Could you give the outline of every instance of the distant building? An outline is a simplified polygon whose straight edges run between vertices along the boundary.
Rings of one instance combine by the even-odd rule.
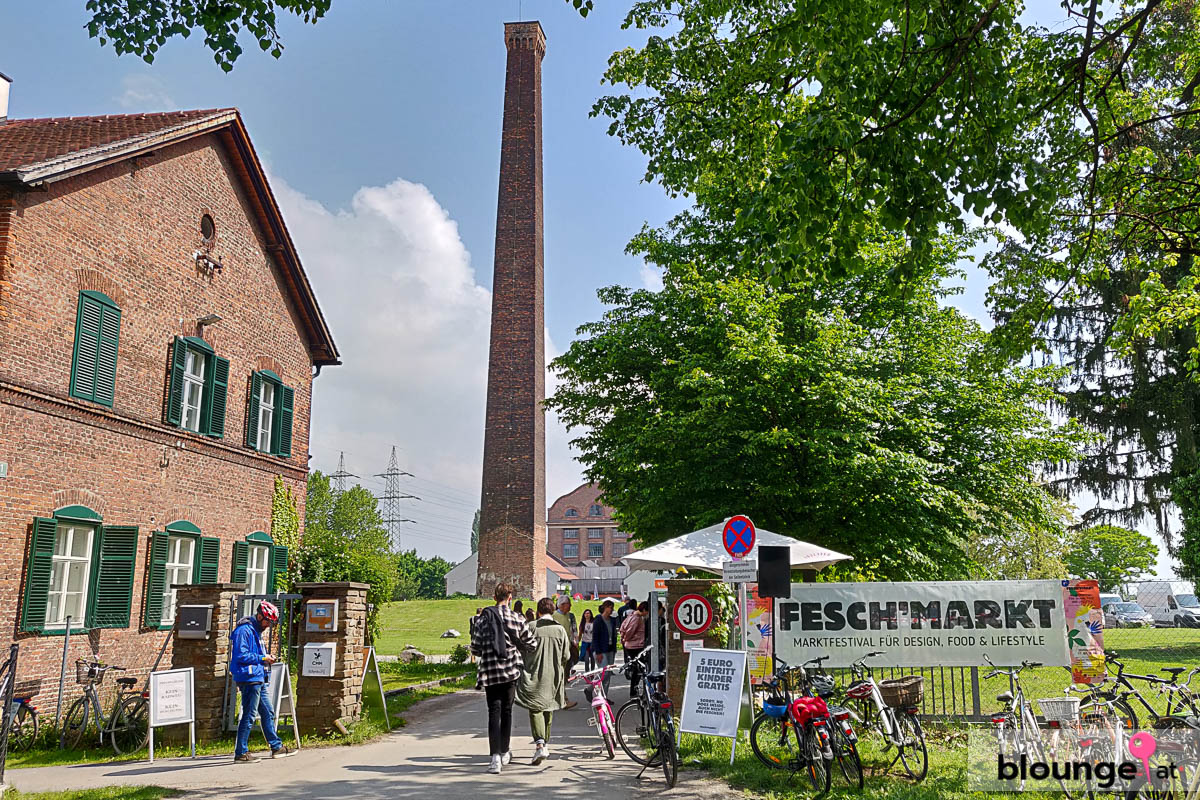
[[[629,571],[619,560],[634,549],[633,544],[613,519],[613,508],[601,502],[599,487],[592,483],[586,483],[556,500],[547,511],[547,551],[572,567],[579,577],[573,584],[574,591],[586,595],[621,594],[623,581]]]
[[[445,587],[446,597],[458,593],[475,596],[477,586],[478,554],[474,553],[445,574]],[[575,571],[552,554],[547,554],[546,585],[548,594],[558,593],[573,593],[577,575]]]

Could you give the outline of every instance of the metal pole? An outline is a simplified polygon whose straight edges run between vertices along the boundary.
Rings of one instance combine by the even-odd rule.
[[[149,746],[149,763],[154,763],[154,727],[152,724],[149,728],[148,748]]]
[[[56,711],[55,718],[55,728],[60,730],[61,711],[64,689],[65,676],[67,667],[69,642],[70,638],[72,623],[72,616],[67,616],[65,622],[64,644],[60,670],[60,678],[58,690]],[[62,738],[60,734],[60,749],[62,745]]]

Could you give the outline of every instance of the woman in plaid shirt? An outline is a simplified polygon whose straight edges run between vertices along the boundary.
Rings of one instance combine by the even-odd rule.
[[[522,651],[532,651],[536,646],[536,638],[523,619],[510,609],[511,589],[508,585],[501,583],[496,586],[494,595],[496,604],[483,610],[477,619],[472,635],[471,652],[479,658],[477,689],[485,690],[489,716],[488,728],[491,762],[488,772],[499,775],[502,766],[510,762],[512,756],[510,748],[512,713],[517,684],[522,672]]]

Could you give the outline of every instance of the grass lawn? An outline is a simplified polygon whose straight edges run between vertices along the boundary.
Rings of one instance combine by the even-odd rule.
[[[397,654],[410,643],[428,655],[451,653],[456,644],[469,645],[469,621],[477,609],[493,603],[477,599],[460,599],[416,600],[387,603],[380,611],[380,640],[375,647],[380,654]],[[579,620],[585,608],[591,608],[596,614],[600,601],[573,601],[572,611]],[[441,633],[452,628],[459,631],[463,637],[456,639],[440,639]],[[527,607],[532,601],[524,598],[523,602]]]
[[[175,790],[157,787],[141,787],[117,786],[82,790],[26,794],[13,790],[5,791],[5,797],[14,800],[158,800],[162,798],[177,797],[183,793]]]
[[[396,689],[454,676],[464,676],[464,680],[469,679],[474,682],[475,668],[470,664],[431,663],[417,664],[418,663],[406,664],[398,662],[380,662],[380,671],[385,692]]]
[[[46,746],[34,748],[24,753],[12,752],[8,754],[7,767],[14,768],[145,760],[149,756],[146,750],[126,756],[116,756],[110,747],[92,747],[81,750],[60,750],[55,742],[44,741]],[[349,727],[349,734],[314,735],[301,733],[302,748],[354,745],[375,740],[388,732],[377,699],[372,709],[369,699],[364,718]],[[391,698],[387,704],[393,729],[404,725],[403,712],[422,700],[474,687],[475,679],[473,668],[462,680],[442,686],[423,689]],[[218,741],[197,743],[197,755],[233,755],[234,737],[231,733]],[[156,741],[155,759],[190,756],[190,750],[185,746],[168,746]],[[268,749],[257,726],[252,732],[250,743],[251,751],[262,753]],[[286,745],[294,746],[294,738],[290,725],[284,724],[279,727],[279,735]],[[63,794],[64,800],[77,797],[81,800],[91,800],[92,794]],[[96,794],[96,800],[104,800],[109,797],[127,797],[122,794]],[[18,795],[24,800],[29,797],[59,798],[57,794],[44,795]],[[146,800],[172,795],[146,794]],[[373,697],[379,693],[376,689],[367,693]],[[128,796],[138,800],[142,795],[132,794]],[[387,684],[385,679],[385,689],[396,688]],[[410,684],[424,680],[412,680]]]

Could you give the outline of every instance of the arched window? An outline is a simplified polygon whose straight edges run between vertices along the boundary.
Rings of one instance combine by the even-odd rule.
[[[577,510],[573,508],[569,508],[565,510],[564,516],[570,518],[578,517],[579,515]]]

